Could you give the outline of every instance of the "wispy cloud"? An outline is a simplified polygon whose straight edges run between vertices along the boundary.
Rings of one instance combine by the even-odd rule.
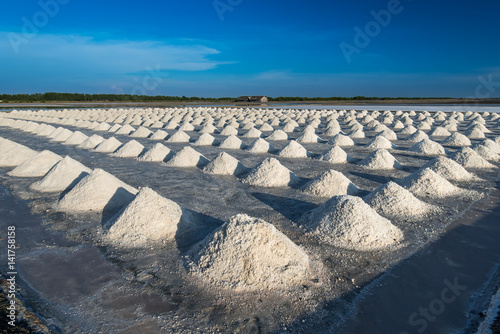
[[[293,73],[289,70],[271,70],[269,71],[261,72],[256,75],[256,79],[259,80],[270,80],[268,81],[275,80],[283,80],[292,79],[294,78]]]

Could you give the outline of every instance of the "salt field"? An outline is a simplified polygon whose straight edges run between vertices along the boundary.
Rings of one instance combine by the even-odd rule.
[[[23,302],[41,319],[43,330],[59,333],[331,333],[367,332],[378,320],[379,332],[412,333],[418,329],[409,320],[416,305],[386,301],[386,310],[375,302],[391,292],[387,284],[398,275],[404,278],[393,284],[406,300],[425,292],[407,291],[402,282],[417,286],[447,267],[464,269],[445,279],[461,281],[469,287],[444,316],[431,321],[437,332],[474,332],[484,318],[471,310],[480,306],[480,295],[498,279],[498,247],[490,247],[491,255],[472,250],[465,256],[475,267],[433,255],[433,260],[446,259],[442,266],[426,259],[427,254],[447,254],[452,248],[493,245],[500,235],[497,228],[499,203],[500,119],[497,107],[477,107],[478,111],[459,110],[451,106],[410,110],[395,105],[335,108],[308,106],[254,107],[205,107],[15,110],[0,113],[0,209],[2,229],[15,223],[17,230],[17,267]],[[433,284],[438,294],[442,289],[442,281]],[[486,241],[459,241],[478,236]],[[460,232],[469,227],[478,228],[472,232]],[[2,253],[2,266],[6,265],[6,254]],[[421,272],[421,281],[412,271]]]

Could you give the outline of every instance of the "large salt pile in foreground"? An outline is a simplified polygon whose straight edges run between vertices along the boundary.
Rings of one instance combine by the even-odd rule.
[[[318,159],[322,161],[325,161],[336,164],[337,163],[346,163],[353,160],[340,146],[336,145],[333,146],[319,156]]]
[[[359,197],[346,195],[344,196],[335,196],[317,208],[306,214],[303,219],[309,229],[323,242],[338,247],[361,251],[369,251],[383,248],[397,244],[402,241],[404,237],[402,232],[387,219],[381,216]]]
[[[423,139],[423,140],[412,146],[407,150],[409,151],[426,155],[442,155],[446,154],[446,152],[444,148],[438,143],[430,139]]]
[[[399,181],[399,184],[410,191],[415,195],[421,197],[440,198],[444,198],[459,195],[463,191],[452,184],[447,180],[429,168],[424,169],[409,175],[403,179]]]
[[[421,170],[428,168],[432,170],[441,176],[448,180],[461,181],[466,181],[471,180],[476,177],[470,173],[458,163],[448,158],[444,157],[437,157],[421,167]]]
[[[101,169],[95,169],[91,174],[85,177],[68,192],[64,196],[55,206],[55,210],[59,211],[70,212],[95,211],[112,211],[120,208],[134,199],[134,195],[137,194],[137,190],[118,179],[114,176]]]
[[[358,193],[359,189],[345,176],[341,173],[332,169],[328,171],[322,173],[317,177],[302,187],[302,191],[309,194],[322,197],[330,197],[338,195],[354,195]]]
[[[404,188],[393,182],[388,183],[380,186],[362,199],[381,215],[390,219],[417,221],[422,219],[432,214],[435,214],[441,210],[438,207],[421,201],[414,196],[411,192]]]
[[[307,150],[300,144],[297,142],[293,140],[292,140],[287,144],[278,152],[278,156],[282,157],[293,158],[307,158],[309,154]]]
[[[242,180],[242,182],[247,183],[254,186],[269,187],[279,187],[296,184],[300,179],[288,169],[282,165],[277,159],[273,158],[267,158],[259,164],[246,176]]]
[[[135,140],[132,140],[120,147],[116,152],[112,154],[112,156],[119,157],[136,157],[140,155],[144,150],[144,146]]]
[[[168,156],[172,153],[172,151],[161,143],[157,143],[150,149],[145,152],[139,157],[136,159],[139,161],[160,162],[161,162],[165,161]]]
[[[12,141],[8,140],[2,142],[2,150],[0,154],[0,167],[15,167],[21,164],[36,155],[38,152],[31,149],[23,145],[16,143]]]
[[[288,289],[292,286],[302,284],[309,276],[309,259],[306,253],[272,225],[262,220],[245,215],[237,215],[219,229],[197,245],[192,252],[191,270],[209,281],[213,285],[227,288],[263,290],[277,288]]]
[[[495,166],[490,163],[480,156],[479,153],[468,147],[465,147],[455,153],[450,157],[454,160],[466,168],[494,168]]]
[[[357,164],[363,166],[367,168],[374,169],[386,169],[401,168],[401,166],[397,160],[385,149],[378,149],[370,154]]]
[[[62,159],[62,157],[48,150],[44,150],[24,162],[8,173],[8,175],[18,177],[41,177],[45,175],[54,165]]]
[[[189,215],[185,214],[178,204],[168,199],[161,196],[151,189],[146,187],[141,189],[132,202],[131,202],[105,224],[110,227],[106,234],[106,238],[113,242],[115,242],[127,247],[138,247],[147,245],[152,242],[170,241],[174,241],[179,228],[187,230],[193,227],[193,223],[188,218]]]
[[[245,173],[247,169],[244,165],[235,158],[225,152],[221,152],[204,167],[203,171],[210,174],[227,175],[237,175]]]
[[[79,162],[67,156],[54,165],[52,168],[45,176],[42,180],[31,184],[30,188],[37,191],[44,192],[61,192],[67,190],[73,186],[86,176],[90,174],[91,170]]]
[[[175,154],[171,159],[166,162],[166,165],[172,167],[200,167],[205,165],[210,161],[198,152],[192,148],[187,146],[180,151]]]

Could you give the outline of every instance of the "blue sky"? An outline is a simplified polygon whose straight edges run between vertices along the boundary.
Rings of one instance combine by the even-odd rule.
[[[439,2],[429,0],[349,1],[298,0],[276,1],[250,0],[114,1],[41,0],[4,3],[0,25],[0,93],[33,93],[50,91],[92,93],[112,93],[217,97],[245,95],[292,96],[393,96],[500,97],[500,2],[490,0]]]

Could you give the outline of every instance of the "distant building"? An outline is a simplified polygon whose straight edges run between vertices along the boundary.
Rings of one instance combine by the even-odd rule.
[[[262,103],[266,103],[268,102],[268,98],[265,96],[239,96],[236,102],[247,102]]]

